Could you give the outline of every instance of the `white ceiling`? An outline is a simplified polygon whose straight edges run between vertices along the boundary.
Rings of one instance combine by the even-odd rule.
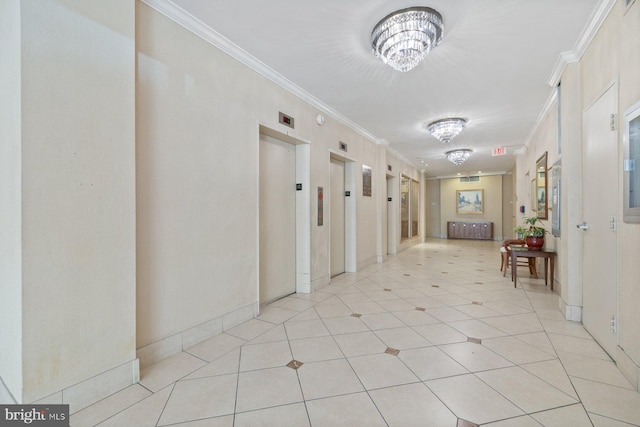
[[[554,91],[549,82],[562,52],[575,51],[605,0],[241,0],[172,0],[142,0],[149,4],[160,2],[177,6],[255,58],[260,66],[306,92],[325,111],[357,127],[362,132],[389,146],[431,176],[451,176],[457,173],[500,173],[511,169],[515,161],[514,152],[525,144]],[[373,26],[382,18],[393,11],[412,6],[427,6],[438,10],[443,16],[445,27],[442,43],[415,68],[406,73],[396,71],[373,56],[370,46],[370,34]],[[451,116],[467,118],[467,128],[449,145],[442,144],[424,129],[429,122]],[[451,148],[472,148],[474,152],[470,160],[460,166],[453,166],[442,154]],[[491,157],[492,148],[506,146],[508,155],[500,157]]]

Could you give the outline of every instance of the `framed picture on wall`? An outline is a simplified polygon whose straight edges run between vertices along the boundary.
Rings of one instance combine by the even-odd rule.
[[[483,190],[456,190],[456,201],[457,205],[456,212],[458,214],[483,214],[484,210]]]

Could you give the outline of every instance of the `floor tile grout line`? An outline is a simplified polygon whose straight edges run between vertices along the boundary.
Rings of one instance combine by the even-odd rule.
[[[558,360],[573,389],[573,390],[578,398],[578,400],[584,407],[584,403],[582,402],[582,398],[578,392],[564,364],[560,358],[558,354],[558,350],[549,336],[549,332],[545,329],[544,329],[544,333],[548,341],[551,345],[554,351],[558,357],[557,361]],[[525,290],[525,295],[531,304],[531,299],[528,293]],[[538,319],[544,328],[544,326],[540,320],[536,312]]]
[[[636,390],[628,388],[622,387],[612,384],[587,378],[582,377],[577,375],[571,375],[567,373],[567,375],[570,379],[574,378],[595,383],[599,384],[604,385],[618,389],[622,391],[626,391],[638,393]]]
[[[385,266],[380,266],[375,269],[365,270],[367,274],[354,275],[354,277],[350,279],[348,284],[346,284],[345,289],[350,288],[357,288],[357,284],[360,283],[364,286],[368,286],[368,284],[362,282],[367,281],[367,280],[380,286],[386,286],[381,284],[381,280],[391,280],[384,277]],[[451,286],[455,287],[453,291],[444,294],[432,296],[425,294],[425,298],[433,298],[444,304],[441,307],[448,307],[458,311],[466,315],[467,314],[456,308],[459,306],[464,304],[448,304],[433,297],[440,297],[444,298],[445,296],[450,295],[458,296],[467,292],[474,292],[470,285],[464,285],[455,283],[451,283]],[[353,368],[348,357],[344,353],[341,347],[337,344],[336,337],[338,335],[345,335],[343,334],[334,334],[328,329],[324,319],[321,315],[320,317],[318,312],[315,308],[319,303],[328,299],[334,296],[338,298],[345,305],[349,306],[349,304],[345,302],[337,292],[328,296],[321,301],[312,301],[315,303],[309,308],[314,308],[315,313],[321,321],[323,325],[328,331],[333,341],[337,346],[344,358],[349,364],[353,371]],[[385,307],[380,304],[381,300],[375,299],[366,293],[369,292],[373,292],[376,290],[372,290],[360,289],[359,288],[355,291],[361,293],[369,299],[365,300],[371,302],[378,304],[384,311],[380,313],[391,314],[394,318],[398,320],[408,328],[415,331],[414,328],[417,325],[410,325],[397,317],[394,313]],[[543,299],[537,300],[534,304],[532,299],[530,297],[528,292],[535,292],[522,286],[516,289],[522,292],[522,293],[529,303],[533,310],[529,312],[534,314],[541,324],[541,319],[536,311],[542,306],[544,306],[545,302]],[[266,320],[258,319],[268,323],[274,324],[274,328],[282,324],[291,354],[293,355],[293,351],[291,347],[291,340],[288,336],[287,330],[284,324],[286,320],[292,319],[290,318],[278,323],[271,322]],[[397,282],[407,287],[403,289],[414,289],[419,290],[423,289],[423,286],[416,286],[416,281],[412,280],[408,280],[403,282]],[[557,355],[549,355],[554,358],[550,360],[559,360],[563,369],[565,373],[569,379],[574,391],[578,394],[573,382],[567,372],[564,364]],[[397,271],[400,272],[405,271],[407,262],[402,263],[396,262],[396,264],[391,264],[387,265],[388,270],[392,270],[391,266],[395,266]],[[367,332],[371,333],[380,339],[376,333],[378,331],[390,328],[375,329],[370,326],[360,319],[361,323],[367,328]],[[298,379],[298,383],[303,394],[302,398],[304,403],[307,410],[307,417],[309,418],[309,422],[311,422],[309,413],[308,409],[306,405],[307,400],[304,397],[304,392],[303,392],[299,374],[297,374]],[[545,329],[543,324],[543,327],[540,333],[544,333],[547,339],[551,344],[552,348],[556,351],[558,351],[551,341],[549,337],[550,332]],[[360,379],[356,374],[361,384],[378,410],[378,411],[382,417],[382,415],[379,409],[373,400],[371,396]],[[477,289],[476,292],[501,292],[507,290],[493,289],[483,290]],[[193,354],[185,352],[203,361],[208,363],[212,363],[225,355],[221,355],[215,359],[209,362]],[[491,327],[495,327],[489,324],[482,320],[486,318],[479,318],[472,316],[470,316],[472,319],[477,320]],[[423,347],[416,347],[419,348],[426,348],[433,347],[437,348],[441,351],[440,347],[446,344],[441,344],[439,345],[431,345]],[[491,348],[485,347],[489,350],[495,353],[499,356],[512,363],[512,361],[493,350]],[[497,300],[494,302],[501,302],[505,304],[512,304],[509,298],[502,300]],[[520,335],[526,335],[524,334],[509,334],[505,331],[501,331],[507,334],[506,337],[514,337],[516,338]],[[575,376],[579,378],[589,381],[597,382],[603,384],[618,387],[611,384],[601,382]],[[404,365],[411,373],[417,377],[416,373],[405,363],[401,360]],[[238,385],[236,387],[236,398],[234,410],[234,415],[237,408]],[[160,418],[163,413],[174,390],[173,388],[169,397],[166,402],[162,412],[161,412]],[[248,340],[239,347],[242,354],[242,349],[247,345],[251,345]],[[523,369],[522,367],[528,364],[539,363],[537,362],[533,362],[529,363],[520,365],[515,363],[513,365]],[[587,412],[586,409],[581,401],[565,406],[569,406],[579,404],[584,408],[585,412]],[[439,324],[443,324],[451,327],[451,323],[454,321],[444,322],[446,321],[440,321]],[[549,384],[541,378],[534,374],[532,375],[548,384],[553,387],[557,389],[553,384]],[[171,386],[175,387],[178,381],[184,380],[184,377],[180,379],[175,381]],[[482,381],[476,374],[483,371],[479,371],[475,372],[471,372],[474,376]],[[502,316],[514,316],[519,314],[502,314]],[[381,388],[388,388],[402,386],[400,385],[396,385],[384,387]],[[296,316],[305,312],[307,310],[303,310],[292,317],[296,317]],[[403,301],[410,301],[409,298],[398,298]],[[462,291],[459,289],[463,287],[468,290]],[[365,302],[364,301],[351,301],[351,303],[358,302]],[[420,381],[426,386],[428,387],[424,381]],[[588,357],[588,356],[578,354],[579,356]],[[239,377],[240,373],[238,372],[237,374],[239,382]],[[503,368],[495,368],[494,370],[501,369],[505,369]],[[431,279],[419,279],[426,281]],[[526,344],[526,341],[518,340]],[[494,316],[489,317],[501,317],[498,315]],[[259,338],[260,334],[253,339]],[[154,393],[146,398],[153,396],[155,393],[151,392]],[[452,357],[445,353],[443,353],[449,357]],[[502,394],[495,390],[498,394],[502,395]],[[506,396],[503,397],[510,401]],[[284,405],[275,405],[278,406],[286,406]],[[546,410],[538,411],[539,412],[543,412]],[[302,298],[299,300],[307,300]],[[557,335],[565,335],[561,333]],[[621,386],[620,388],[627,390]],[[333,360],[340,360],[338,359],[330,359]],[[573,400],[576,399],[571,396]],[[517,303],[514,305],[519,306]],[[440,263],[443,260],[439,260]],[[539,293],[542,295],[545,293]],[[554,320],[553,318],[548,320]],[[574,338],[580,338],[579,336]],[[546,351],[540,350],[546,353]],[[603,360],[602,358],[597,360]],[[451,376],[444,378],[450,378]],[[377,390],[376,388],[371,390]],[[234,424],[235,422],[235,416],[234,418]],[[530,332],[533,333],[538,333],[536,332]],[[513,404],[518,407],[515,403]],[[224,354],[229,354],[230,352]],[[143,388],[148,389],[143,386]],[[609,418],[611,417],[603,416]],[[449,285],[445,285],[445,287]],[[495,328],[499,330],[499,328]],[[262,334],[266,333],[266,331]],[[233,334],[229,334],[233,336]],[[234,351],[234,349],[230,351]]]
[[[640,424],[634,424],[630,422],[615,418],[610,417],[612,416],[602,414],[595,412],[591,412],[586,410],[586,408],[585,407],[585,411],[589,417],[591,422],[594,423],[591,419],[590,415],[594,415],[608,419],[615,421],[632,426],[640,426]]]

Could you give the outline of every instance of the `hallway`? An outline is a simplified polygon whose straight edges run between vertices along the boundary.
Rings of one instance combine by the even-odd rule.
[[[533,280],[521,268],[517,290],[499,270],[499,242],[429,240],[355,274],[344,274],[334,279],[332,284],[314,293],[291,295],[263,308],[260,316],[143,370],[141,382],[71,415],[71,426],[155,426],[174,425],[198,427],[280,426],[434,426],[617,426],[640,425],[640,397],[601,348],[579,324],[566,321],[557,308],[557,296],[545,289],[544,278]]]

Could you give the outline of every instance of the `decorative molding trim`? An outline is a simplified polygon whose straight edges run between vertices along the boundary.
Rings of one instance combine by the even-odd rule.
[[[557,86],[560,80],[562,74],[565,68],[568,63],[576,62],[580,60],[606,18],[615,5],[617,0],[602,0],[594,11],[588,24],[583,30],[572,50],[568,52],[561,52],[548,80],[548,84],[553,87]]]
[[[228,39],[169,0],[141,0],[142,3],[148,6],[240,62],[307,103],[375,143],[379,143],[379,139],[362,127],[349,119],[334,109],[281,75]]]

